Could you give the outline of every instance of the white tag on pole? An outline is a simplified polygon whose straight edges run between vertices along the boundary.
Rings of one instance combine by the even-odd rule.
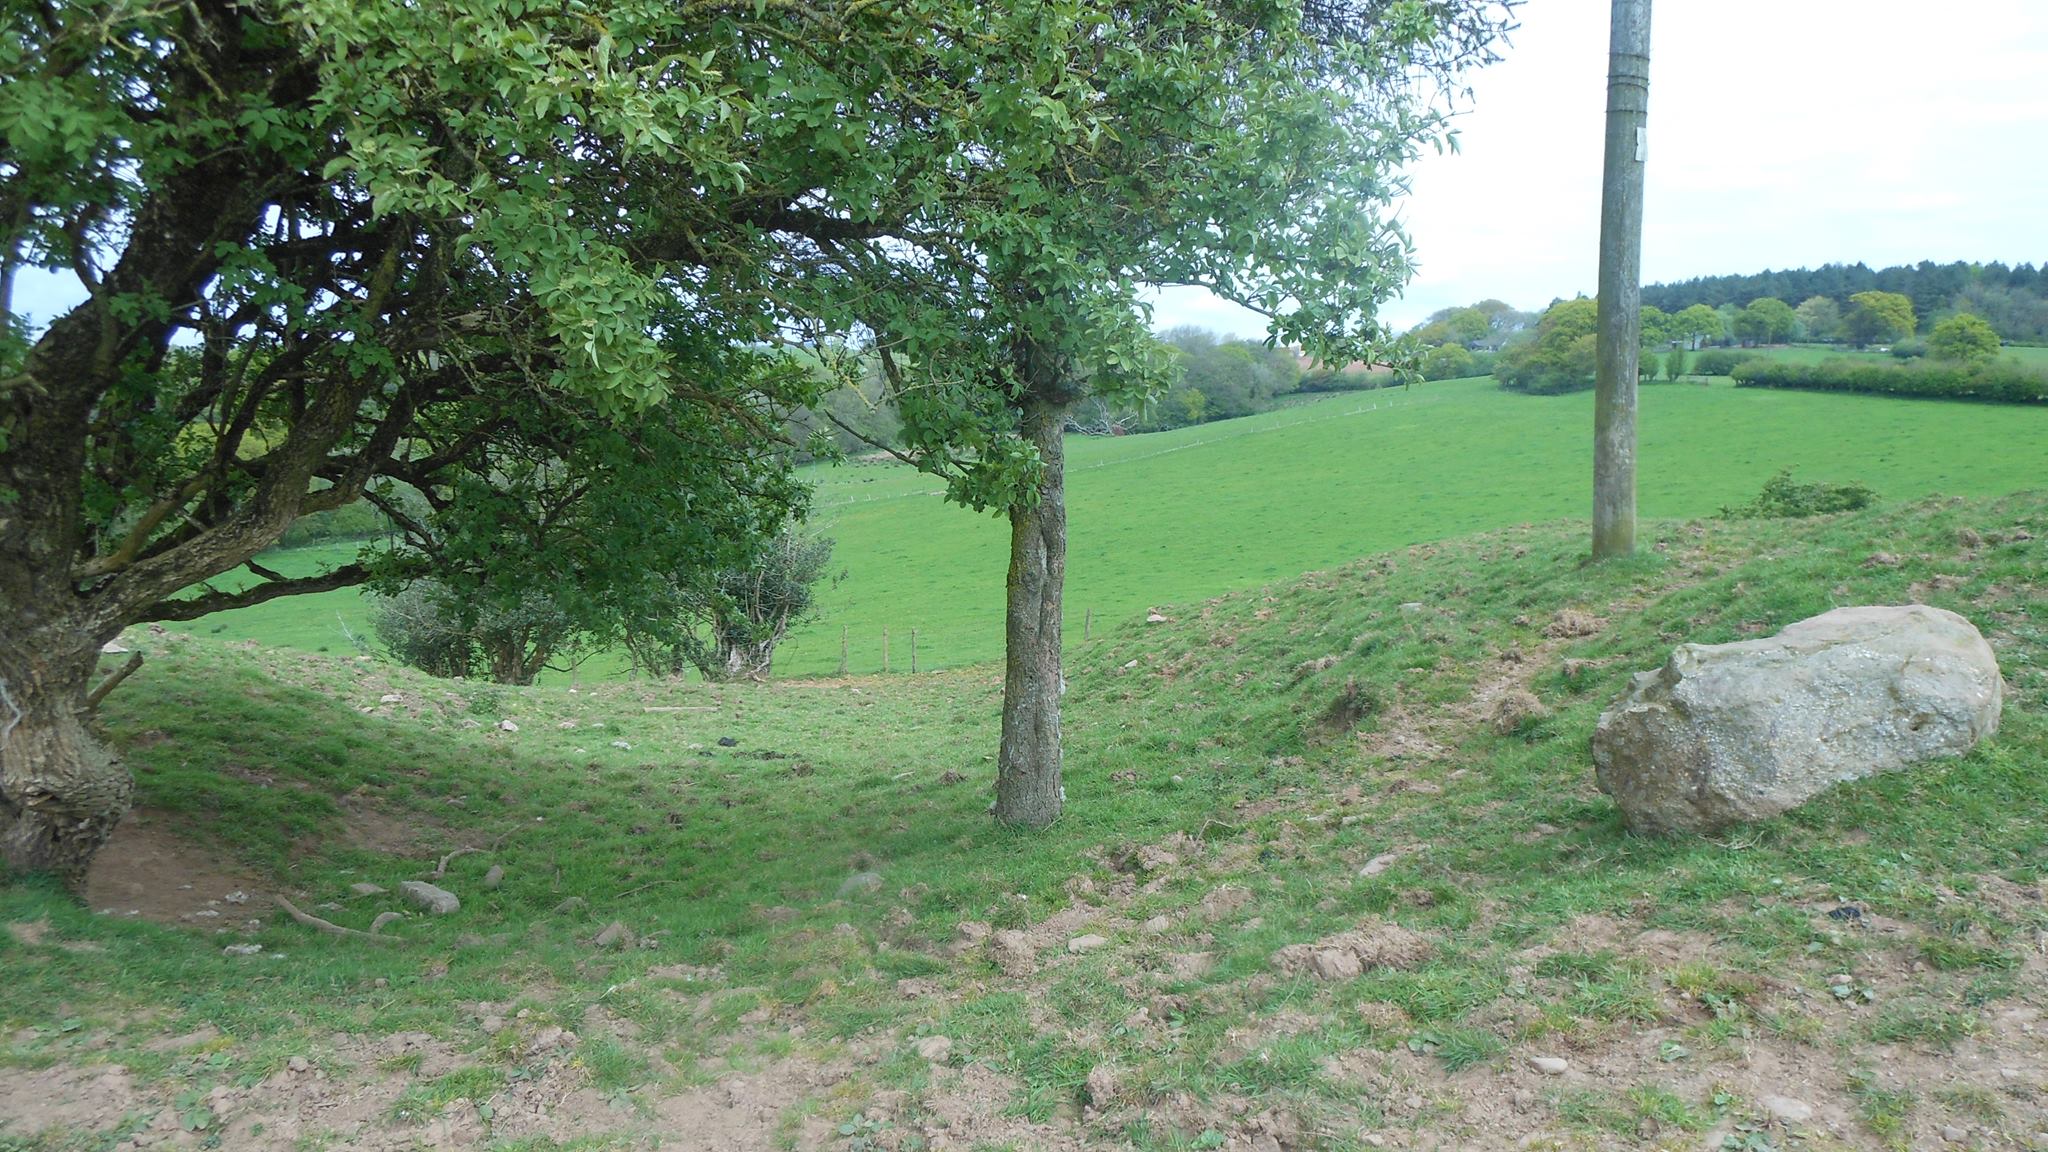
[[[1639,163],[1646,163],[1647,153],[1647,130],[1643,127],[1636,127],[1635,132],[1635,161]]]

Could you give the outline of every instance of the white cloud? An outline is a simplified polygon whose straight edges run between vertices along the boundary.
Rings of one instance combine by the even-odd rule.
[[[1654,12],[1643,267],[1646,282],[1862,260],[1875,267],[1921,260],[2047,261],[2048,109],[2039,81],[2048,71],[2048,5],[2034,0],[1984,0],[1963,10],[1937,10],[1903,0],[1665,0]],[[1472,109],[1459,118],[1460,151],[1419,161],[1401,214],[1417,244],[1419,274],[1388,317],[1404,326],[1441,307],[1497,296],[1528,309],[1594,289],[1609,6],[1596,0],[1531,0],[1502,63],[1474,75]],[[1204,323],[1207,312],[1169,306],[1162,300],[1157,324]]]

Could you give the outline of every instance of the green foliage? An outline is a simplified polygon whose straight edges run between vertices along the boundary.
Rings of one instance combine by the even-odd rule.
[[[1927,340],[1927,352],[1937,360],[1979,363],[1996,359],[2001,345],[2000,338],[1991,325],[1980,317],[1966,313],[1960,313],[1936,323]]]
[[[2048,403],[2048,373],[2013,360],[1992,362],[1932,361],[1892,364],[1845,360],[1830,360],[1816,365],[1754,360],[1742,364],[1732,373],[1738,386],[1861,393],[2024,404]]]
[[[1829,342],[1839,338],[1842,321],[1841,310],[1834,300],[1825,296],[1811,296],[1803,301],[1794,311],[1805,339],[1818,342]]]
[[[1424,380],[1434,381],[1463,378],[1480,375],[1474,354],[1461,345],[1453,344],[1444,344],[1431,349],[1423,355],[1419,366]]]
[[[1888,353],[1894,360],[1907,361],[1920,359],[1928,355],[1928,347],[1925,342],[1910,339],[1896,342],[1890,346]]]
[[[1735,319],[1732,334],[1747,344],[1765,344],[1784,343],[1791,340],[1798,327],[1797,317],[1793,309],[1783,301],[1775,298],[1765,297],[1751,301]]]
[[[1163,333],[1160,339],[1171,352],[1175,374],[1164,394],[1149,403],[1118,406],[1100,398],[1084,402],[1072,417],[1076,426],[1091,432],[1154,432],[1217,420],[1238,418],[1270,410],[1280,397],[1295,391],[1302,374],[1295,357],[1285,350],[1250,340],[1221,340],[1202,328],[1182,327]]]
[[[1900,294],[1874,290],[1858,293],[1851,297],[1843,322],[1844,333],[1848,340],[1859,347],[1902,340],[1914,333],[1917,323],[1912,299]]]
[[[586,653],[596,637],[540,589],[526,589],[517,600],[468,598],[439,580],[419,579],[387,595],[370,595],[370,622],[374,633],[391,657],[408,667],[440,677],[469,677],[482,671],[499,684],[528,685],[549,662]]]
[[[1688,373],[1687,354],[1683,348],[1674,348],[1665,358],[1663,368],[1665,378],[1672,381],[1677,381]]]
[[[1875,501],[1878,494],[1862,483],[1796,482],[1788,467],[1773,476],[1754,499],[1744,505],[1722,508],[1720,516],[1724,519],[1796,518],[1858,510],[1867,507]]]
[[[1691,374],[1701,376],[1730,376],[1739,365],[1754,359],[1753,354],[1729,349],[1708,349],[1697,354],[1692,361]]]
[[[674,572],[672,582],[624,623],[622,641],[638,668],[656,675],[675,676],[692,665],[708,680],[765,679],[771,672],[775,651],[791,626],[811,615],[815,590],[834,552],[831,538],[785,530],[744,561],[709,570],[690,564]]]
[[[1529,338],[1508,345],[1497,358],[1493,372],[1504,389],[1532,394],[1549,395],[1592,389],[1597,366],[1597,304],[1589,298],[1558,302],[1546,311]]]
[[[1703,342],[1719,338],[1724,334],[1724,325],[1720,314],[1706,304],[1694,304],[1677,313],[1671,320],[1671,330],[1674,337],[1687,341],[1696,350]]]

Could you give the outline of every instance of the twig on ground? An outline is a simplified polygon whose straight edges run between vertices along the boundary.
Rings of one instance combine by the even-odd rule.
[[[656,887],[680,882],[675,878],[670,878],[653,881],[622,892],[615,896],[614,901]]]
[[[462,847],[454,850],[441,857],[433,873],[435,877],[445,876],[447,865],[454,859],[462,855],[480,853],[485,850],[472,847]]]
[[[346,938],[366,940],[384,944],[395,944],[402,945],[408,943],[407,938],[374,934],[344,927],[300,910],[282,895],[276,895],[276,901],[294,921],[322,932]]]

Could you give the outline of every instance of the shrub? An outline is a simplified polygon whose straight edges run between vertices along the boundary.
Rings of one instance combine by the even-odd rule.
[[[1996,331],[1983,318],[1966,313],[1960,313],[1942,320],[1935,326],[1927,341],[1928,350],[1935,359],[1970,362],[1984,362],[1996,358],[2000,347],[2000,339]]]
[[[1421,357],[1419,368],[1424,380],[1435,381],[1462,378],[1479,374],[1474,369],[1474,357],[1468,349],[1456,344],[1444,344],[1432,348]]]
[[[1925,357],[1928,352],[1928,346],[1924,342],[1908,340],[1896,343],[1890,347],[1889,354],[1894,358],[1900,360],[1911,360]]]
[[[576,649],[586,639],[557,605],[542,593],[530,592],[510,606],[468,603],[445,583],[420,578],[392,595],[371,596],[370,621],[374,632],[395,660],[436,677],[466,677],[482,669],[500,684],[529,685],[551,658]]]
[[[1803,484],[1793,480],[1791,469],[1783,469],[1767,481],[1757,497],[1747,504],[1723,508],[1718,516],[1723,519],[1747,519],[1804,517],[1862,509],[1875,502],[1876,492],[1861,483],[1840,484],[1823,482]]]
[[[1740,365],[1758,359],[1755,355],[1731,349],[1709,349],[1698,354],[1689,370],[1689,374],[1697,376],[1729,376]]]
[[[1738,386],[1845,392],[2010,403],[2041,403],[2048,400],[2048,375],[2011,360],[1983,363],[1920,360],[1896,364],[1832,359],[1813,366],[1754,360],[1739,366],[1733,373]]]
[[[301,516],[287,527],[276,546],[280,548],[294,548],[330,541],[369,539],[384,534],[389,528],[382,514],[368,502],[359,500],[342,507]]]

